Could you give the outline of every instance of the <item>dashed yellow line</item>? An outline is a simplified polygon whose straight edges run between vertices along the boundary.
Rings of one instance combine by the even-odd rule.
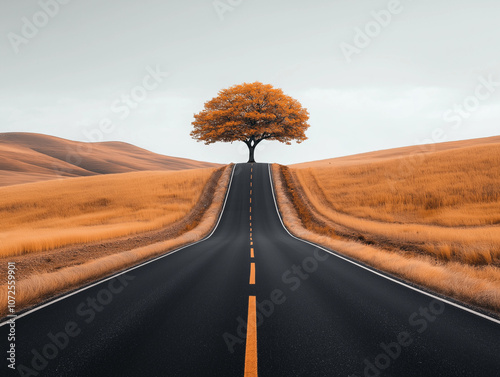
[[[251,263],[250,270],[250,277],[249,284],[254,285],[255,283],[255,263]]]
[[[258,377],[257,349],[257,331],[256,308],[256,296],[249,296],[246,343],[245,358],[244,377]],[[255,285],[255,263],[250,263],[250,270],[249,285]],[[250,245],[253,246],[252,219],[252,215],[249,216],[250,224]],[[255,257],[254,248],[250,247],[250,255],[252,259]],[[252,208],[250,205],[249,211],[251,214]],[[250,195],[252,195],[252,189],[250,189]],[[252,199],[250,196],[250,204],[252,203]],[[252,187],[252,180],[250,183],[250,187]],[[249,178],[252,179],[252,174]]]
[[[249,296],[248,314],[247,325],[246,349],[245,354],[245,360],[244,377],[258,377],[257,356],[257,331],[256,308],[256,296]]]

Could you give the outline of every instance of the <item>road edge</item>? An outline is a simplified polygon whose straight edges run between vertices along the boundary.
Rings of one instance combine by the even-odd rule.
[[[474,310],[449,299],[421,289],[404,282],[396,278],[386,274],[360,262],[349,258],[339,253],[329,249],[323,246],[298,237],[292,234],[284,224],[277,202],[275,193],[273,180],[271,170],[271,164],[268,163],[268,172],[275,208],[281,223],[286,232],[293,238],[300,241],[321,249],[326,252],[341,259],[357,266],[379,276],[398,284],[432,298],[453,306],[491,321],[500,325],[500,320],[483,313]]]
[[[102,278],[88,285],[81,287],[57,297],[52,298],[47,301],[22,312],[16,316],[15,321],[19,319],[53,304],[105,282],[148,264],[176,253],[184,249],[205,241],[211,237],[218,227],[225,209],[227,201],[230,191],[236,166],[236,163],[232,168],[231,174],[222,207],[215,225],[209,234],[200,240],[191,243],[165,253],[152,259],[146,261],[113,274]],[[10,319],[4,318],[2,323],[0,321],[0,327],[1,327],[10,323]]]

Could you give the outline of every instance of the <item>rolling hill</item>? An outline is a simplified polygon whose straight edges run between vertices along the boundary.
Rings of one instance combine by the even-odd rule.
[[[154,170],[180,170],[221,166],[216,164],[160,155],[126,143],[118,142],[83,143],[41,134],[12,132],[14,133],[0,133],[0,186],[5,186],[59,178],[87,176]]]
[[[483,138],[439,143],[411,146],[370,152],[322,160],[307,162],[290,165],[293,168],[305,168],[332,167],[381,162],[403,158],[410,158],[415,155],[422,156],[438,152],[477,146],[482,145],[500,144],[500,136]]]
[[[498,167],[500,163],[500,136],[486,138],[401,148],[294,165],[273,167],[278,197],[285,222],[297,236],[318,243],[408,281],[487,310],[500,311],[500,178]]]

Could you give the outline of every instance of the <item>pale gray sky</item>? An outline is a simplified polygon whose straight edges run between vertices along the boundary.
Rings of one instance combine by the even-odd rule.
[[[0,0],[0,132],[19,131],[44,133],[79,141],[120,140],[163,154],[224,163],[246,161],[247,151],[244,143],[205,145],[189,137],[193,115],[221,89],[244,82],[259,81],[272,84],[300,101],[310,112],[309,141],[288,146],[275,142],[263,142],[256,150],[256,160],[288,164],[420,143],[426,141],[456,140],[498,135],[500,127],[500,30],[498,26],[500,1],[496,0],[201,0],[39,0]]]

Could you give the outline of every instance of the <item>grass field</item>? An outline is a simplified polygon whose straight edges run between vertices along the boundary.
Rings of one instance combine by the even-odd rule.
[[[0,272],[6,274],[7,262],[16,262],[16,309],[21,310],[40,303],[47,299],[185,245],[199,240],[208,234],[214,226],[220,213],[231,175],[231,166],[217,169],[203,169],[172,172],[143,172],[81,178],[75,178],[0,188],[0,193],[5,193],[0,202],[4,212],[10,214],[11,223],[1,218],[2,225],[10,228],[1,232],[4,241],[15,236],[8,250],[2,242]],[[7,285],[3,283],[0,287],[0,304],[0,317],[7,315]],[[74,246],[42,252],[41,249],[77,242]],[[142,233],[144,231],[161,227],[158,231]],[[130,236],[118,239],[114,238],[125,234]]]
[[[295,167],[273,167],[273,173],[282,192],[278,194],[281,210],[286,212],[290,226],[310,240],[324,244],[385,270],[439,291],[496,311],[500,311],[500,172],[500,141],[495,139],[470,145],[450,144],[450,148],[439,146],[436,151],[414,156],[410,159],[385,151],[381,154],[373,153],[368,158],[334,161],[302,164]]]
[[[500,144],[470,147],[451,151],[444,151],[430,154],[411,167],[411,171],[402,173],[399,159],[390,161],[343,167],[294,169],[294,173],[312,194],[309,198],[317,203],[324,197],[328,203],[329,208],[358,217],[387,222],[414,223],[450,226],[472,226],[500,224]]]
[[[166,172],[138,172],[56,180],[10,186],[0,188],[0,257],[4,257],[46,250],[70,244],[83,243],[118,237],[160,228],[176,222],[188,213],[197,202],[206,183],[215,169],[207,168]]]
[[[500,260],[500,177],[498,169],[500,165],[500,143],[437,152],[426,156],[411,172],[397,179],[400,161],[396,160],[351,166],[292,169],[293,174],[312,207],[315,211],[338,224],[358,232],[367,240],[388,239],[399,245],[434,255],[445,260],[455,260],[470,264],[498,264]]]

